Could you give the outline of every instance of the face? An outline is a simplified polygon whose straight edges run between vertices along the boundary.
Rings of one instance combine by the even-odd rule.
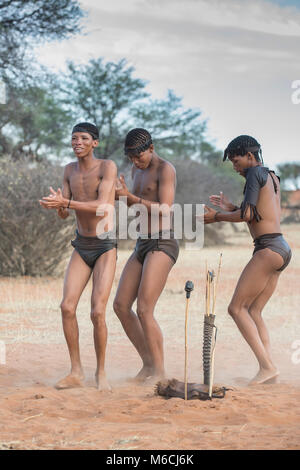
[[[249,152],[247,154],[242,156],[240,155],[236,155],[232,157],[229,157],[229,160],[232,162],[234,170],[241,175],[244,175],[244,170],[252,166],[252,162],[254,158],[255,161],[255,157]]]
[[[94,140],[92,136],[88,133],[84,132],[76,132],[72,134],[71,142],[73,150],[75,154],[78,158],[82,158],[88,155],[98,144],[98,140]]]
[[[153,150],[154,148],[152,144],[151,144],[149,148],[143,152],[140,152],[140,153],[136,155],[132,154],[129,153],[128,157],[135,166],[136,168],[144,170],[145,169],[149,166],[153,155]]]

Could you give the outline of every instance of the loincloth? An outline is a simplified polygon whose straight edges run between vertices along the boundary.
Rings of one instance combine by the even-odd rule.
[[[87,237],[83,236],[79,234],[78,230],[76,230],[76,238],[70,242],[71,244],[79,254],[86,264],[92,269],[93,269],[97,260],[101,255],[110,250],[117,247],[117,240],[114,238],[109,238]]]
[[[253,256],[257,251],[267,248],[281,255],[284,262],[281,268],[276,271],[283,271],[287,266],[291,260],[292,252],[288,244],[280,233],[273,233],[271,234],[265,234],[255,239],[253,243],[254,243],[255,248],[253,252]]]
[[[135,253],[138,260],[143,265],[146,256],[149,252],[160,251],[164,252],[166,254],[173,260],[174,264],[176,263],[179,253],[179,245],[178,241],[174,237],[174,232],[170,230],[170,237],[166,239],[162,238],[164,232],[161,231],[157,234],[158,238],[150,238],[150,234],[148,238],[138,238],[135,248]]]

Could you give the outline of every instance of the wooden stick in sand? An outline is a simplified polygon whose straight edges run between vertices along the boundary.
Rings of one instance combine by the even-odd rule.
[[[205,296],[206,301],[205,314],[207,315],[209,314],[208,309],[208,270],[207,259],[206,262],[206,285],[205,283],[206,289],[206,298]]]
[[[207,315],[211,314],[210,313],[210,305],[211,295],[211,291],[210,286],[211,288],[211,282],[210,273],[208,270],[207,274],[208,290],[208,310]]]
[[[187,281],[185,285],[186,297],[185,321],[185,362],[184,373],[185,393],[185,402],[187,399],[187,370],[188,350],[187,332],[188,320],[188,311],[189,305],[190,295],[194,287],[193,283],[191,281]]]
[[[217,290],[219,279],[221,267],[222,257],[222,252],[220,255],[218,270],[216,282],[216,287],[214,288],[213,305],[212,313],[215,315],[215,308],[216,300]]]

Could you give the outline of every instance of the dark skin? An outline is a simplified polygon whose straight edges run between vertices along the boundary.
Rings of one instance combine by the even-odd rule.
[[[128,206],[140,203],[147,209],[147,219],[143,224],[147,229],[144,233],[155,233],[162,229],[170,228],[170,213],[169,209],[173,203],[176,186],[176,178],[174,166],[162,159],[155,153],[153,143],[147,150],[131,157],[133,186],[132,193],[130,193],[126,185],[123,175],[120,176],[117,190],[116,191],[116,198],[118,199],[122,196],[126,196]],[[158,216],[158,224],[151,222],[151,213]],[[165,224],[163,224],[163,216]]]
[[[155,251],[147,254],[143,266],[138,260],[134,251],[130,257],[122,273],[114,302],[114,309],[119,318],[126,333],[142,359],[143,366],[136,377],[136,381],[143,381],[150,377],[156,379],[164,376],[163,337],[159,326],[154,317],[154,308],[167,280],[168,275],[173,265],[171,258],[163,252]],[[162,216],[168,211],[160,209],[160,204],[164,204],[166,209],[171,207],[174,202],[176,182],[176,175],[174,167],[168,162],[159,157],[154,150],[154,146],[150,145],[149,149],[137,155],[131,155],[132,166],[133,189],[130,194],[122,175],[119,179],[119,187],[116,191],[116,199],[126,195],[129,206],[139,203],[143,204],[147,211],[148,227],[146,233],[157,232],[162,226]],[[158,227],[151,225],[151,212],[159,214]],[[132,311],[132,305],[137,298],[137,312]]]
[[[93,237],[97,235],[97,224],[113,210],[115,195],[115,185],[117,173],[116,165],[110,160],[95,159],[93,151],[98,144],[98,140],[94,140],[90,134],[85,132],[77,132],[72,135],[72,148],[78,160],[67,165],[64,172],[63,183],[63,188],[56,191],[50,188],[51,194],[39,201],[42,207],[49,209],[56,209],[59,217],[65,219],[69,214],[69,210],[75,210],[78,231],[82,236]],[[84,377],[81,363],[79,347],[79,333],[76,315],[76,310],[80,297],[92,274],[93,274],[93,287],[91,299],[91,318],[94,328],[94,340],[97,363],[96,376],[97,389],[102,390],[111,390],[105,375],[104,367],[107,338],[107,331],[105,319],[105,312],[114,276],[116,263],[116,250],[115,248],[103,254],[98,258],[93,270],[86,264],[76,250],[73,251],[65,276],[63,298],[61,304],[63,327],[71,362],[71,371],[69,375],[57,383],[57,388],[68,388],[82,386]],[[95,213],[99,206],[103,207],[103,215],[99,216]],[[111,230],[108,222],[104,227],[104,231]]]
[[[250,384],[265,383],[275,379],[279,373],[271,358],[269,334],[262,318],[262,310],[272,295],[276,287],[280,273],[276,271],[282,266],[284,261],[280,254],[274,252],[268,248],[256,252],[241,274],[231,301],[228,310],[233,319],[258,360],[259,370],[256,376],[251,380]],[[210,196],[210,202],[224,210],[224,213],[219,213],[205,205],[204,224],[222,221],[235,222],[247,222],[251,235],[254,239],[265,234],[280,233],[280,200],[279,179],[275,177],[278,190],[276,194],[269,174],[267,183],[260,191],[257,207],[258,212],[263,218],[258,223],[255,219],[250,222],[250,209],[242,219],[240,209],[234,210],[234,206],[223,194]],[[248,152],[245,156],[236,156],[230,159],[233,165],[234,170],[243,176],[245,169],[259,165],[252,153]]]

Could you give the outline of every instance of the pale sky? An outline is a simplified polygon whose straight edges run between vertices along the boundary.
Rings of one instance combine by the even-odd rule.
[[[147,89],[155,99],[164,97],[168,89],[173,89],[177,95],[181,96],[186,107],[198,108],[208,120],[208,137],[220,149],[224,149],[232,138],[240,134],[249,134],[256,138],[262,145],[265,164],[273,168],[279,162],[300,161],[300,104],[292,104],[292,94],[298,91],[292,88],[292,83],[298,80],[300,86],[300,0],[127,0],[81,0],[82,8],[89,12],[84,22],[86,33],[66,41],[41,47],[38,52],[38,57],[41,62],[55,70],[63,70],[67,59],[86,64],[90,58],[102,57],[107,61],[117,61],[124,57],[136,70],[135,75],[148,81]]]

